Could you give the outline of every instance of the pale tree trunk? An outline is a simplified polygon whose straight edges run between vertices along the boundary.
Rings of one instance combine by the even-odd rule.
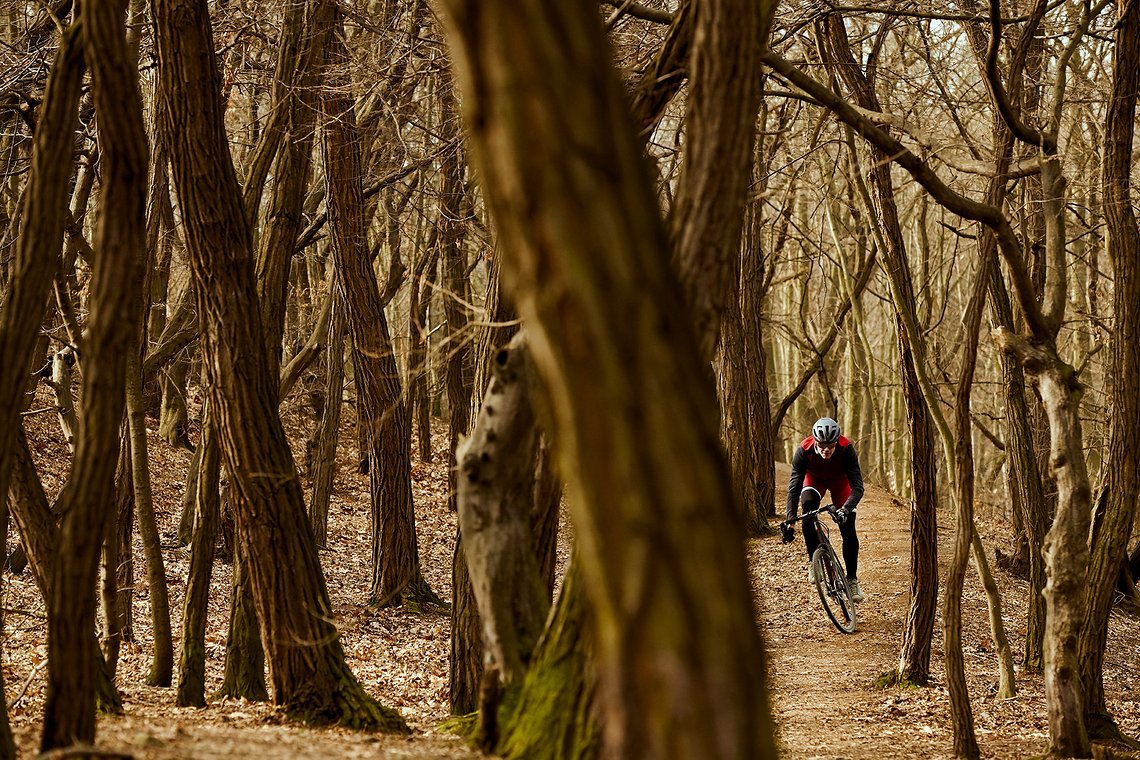
[[[440,601],[421,576],[411,484],[410,439],[406,406],[401,401],[400,378],[385,314],[368,252],[363,207],[362,165],[353,104],[349,94],[348,56],[343,37],[343,21],[334,12],[333,31],[328,42],[327,85],[320,102],[325,117],[323,147],[327,184],[327,196],[334,262],[346,306],[346,314],[353,345],[353,364],[358,396],[359,421],[368,450],[373,539],[372,546],[373,572],[371,602],[383,606]]]
[[[105,533],[113,497],[118,434],[124,411],[126,356],[137,349],[141,271],[145,247],[145,200],[148,152],[137,81],[137,68],[131,61],[126,47],[125,3],[83,5],[82,14],[85,53],[91,67],[93,99],[99,119],[102,171],[100,215],[95,231],[94,248],[100,252],[90,285],[83,379],[83,414],[72,472],[59,501],[62,517],[59,546],[53,565],[48,634],[48,683],[41,748],[45,751],[95,739],[95,690],[92,633],[95,623],[95,584],[101,540]]]
[[[532,546],[531,513],[534,497],[537,438],[533,408],[534,372],[522,333],[493,357],[494,375],[473,431],[457,454],[459,472],[457,502],[465,556],[483,625],[488,652],[506,686],[522,677],[544,623],[549,606]]]
[[[661,252],[669,246],[639,146],[594,8],[585,5],[451,0],[445,4],[464,109],[489,204],[496,219],[519,310],[530,331],[536,366],[553,410],[553,436],[575,509],[586,584],[595,606],[603,741],[610,757],[684,756],[758,758],[776,755],[767,703],[763,652],[756,627],[731,479],[720,443],[714,390],[702,362],[691,317]],[[768,15],[773,8],[763,4],[741,10]]]
[[[170,150],[173,182],[183,214],[184,232],[202,324],[203,351],[210,378],[209,402],[231,482],[237,539],[245,561],[274,686],[274,698],[287,714],[311,722],[406,732],[403,719],[368,696],[348,668],[333,617],[331,603],[305,513],[302,490],[278,414],[279,373],[271,372],[256,298],[252,238],[226,142],[222,105],[218,97],[221,87],[207,5],[199,0],[155,0],[152,6],[158,62],[159,94],[166,102],[161,127]]]
[[[1085,608],[1079,640],[1080,676],[1085,688],[1083,706],[1089,729],[1093,734],[1119,735],[1105,703],[1103,670],[1109,617],[1134,520],[1136,497],[1140,487],[1140,396],[1137,392],[1137,379],[1140,375],[1140,349],[1135,338],[1140,332],[1140,235],[1131,198],[1132,151],[1138,88],[1140,84],[1140,5],[1133,3],[1120,6],[1115,34],[1115,56],[1108,117],[1105,133],[1104,191],[1109,253],[1113,264],[1113,302],[1114,326],[1112,372],[1115,384],[1111,409],[1108,472],[1108,503],[1095,538],[1089,570]]]

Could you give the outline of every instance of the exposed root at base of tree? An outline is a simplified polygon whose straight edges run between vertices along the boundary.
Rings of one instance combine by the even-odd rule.
[[[369,601],[370,605],[379,608],[389,608],[402,606],[411,611],[422,611],[427,605],[450,609],[450,605],[444,602],[433,590],[421,574],[417,572],[416,577],[402,593],[383,599],[373,595]]]
[[[896,670],[884,671],[874,682],[875,687],[880,689],[897,688],[925,688],[928,684],[926,681],[915,679]]]
[[[411,730],[398,712],[382,705],[367,694],[353,676],[349,675],[342,678],[340,686],[333,693],[315,694],[311,692],[298,695],[289,703],[282,706],[287,717],[312,726],[330,726],[334,725],[356,730],[398,734],[410,734]]]

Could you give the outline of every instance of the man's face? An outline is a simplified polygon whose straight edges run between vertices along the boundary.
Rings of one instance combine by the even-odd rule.
[[[823,444],[816,442],[816,450],[823,459],[828,460],[833,456],[837,448],[837,443]]]

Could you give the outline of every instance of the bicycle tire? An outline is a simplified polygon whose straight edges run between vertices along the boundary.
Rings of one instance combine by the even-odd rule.
[[[843,566],[831,545],[824,544],[817,548],[812,560],[816,579],[816,588],[825,611],[832,622],[841,633],[853,633],[856,628],[856,619],[855,606]]]

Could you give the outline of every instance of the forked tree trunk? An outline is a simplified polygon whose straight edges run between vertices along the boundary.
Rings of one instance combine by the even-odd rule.
[[[358,414],[368,448],[370,493],[372,505],[373,558],[372,602],[382,606],[439,601],[420,573],[411,482],[410,439],[406,406],[401,402],[400,377],[377,284],[368,253],[364,218],[361,155],[347,73],[347,57],[340,14],[334,14],[333,31],[328,44],[327,86],[321,100],[325,117],[323,145],[332,246],[338,282],[343,290],[349,328],[353,344],[353,363],[358,395]]]
[[[1105,167],[1103,180],[1109,252],[1113,263],[1113,313],[1115,317],[1112,368],[1115,384],[1111,409],[1108,472],[1108,503],[1093,546],[1084,616],[1079,639],[1080,676],[1085,688],[1083,706],[1090,733],[1111,735],[1118,733],[1105,704],[1103,673],[1108,621],[1122,564],[1126,558],[1140,484],[1140,393],[1136,392],[1140,373],[1140,350],[1135,337],[1140,334],[1140,235],[1131,198],[1132,151],[1138,87],[1140,83],[1140,5],[1134,2],[1118,7],[1112,86],[1105,136]]]
[[[45,751],[95,739],[95,647],[90,637],[95,625],[95,584],[100,545],[108,523],[113,496],[118,435],[124,411],[126,356],[138,349],[139,307],[144,241],[147,146],[135,66],[130,62],[126,45],[125,2],[81,6],[84,46],[91,68],[93,97],[99,121],[102,169],[100,213],[93,246],[100,252],[91,279],[83,377],[83,420],[71,476],[60,498],[60,542],[53,566],[48,629],[48,684],[41,749]]]
[[[613,757],[771,757],[776,755],[764,686],[764,660],[754,616],[736,505],[720,444],[715,395],[702,362],[692,322],[679,288],[660,252],[669,247],[645,164],[594,8],[572,3],[448,1],[445,5],[464,110],[489,205],[494,213],[519,309],[535,346],[535,363],[550,400],[556,446],[577,514],[583,572],[597,610],[599,692],[605,748]],[[557,126],[553,131],[533,128],[535,123]],[[754,12],[771,12],[764,2]]]
[[[203,351],[210,377],[209,397],[234,495],[236,533],[246,561],[263,640],[271,666],[275,700],[290,715],[311,722],[400,731],[408,730],[400,716],[369,698],[346,665],[325,582],[305,513],[303,495],[278,413],[279,375],[271,372],[256,300],[251,235],[229,153],[220,98],[221,87],[207,5],[201,0],[154,0],[152,5],[159,72],[158,90],[166,105],[161,126],[170,150],[173,183],[178,195],[204,339]]]
[[[956,525],[953,558],[947,575],[943,619],[944,649],[954,735],[954,749],[956,757],[972,759],[980,757],[968,691],[961,637],[963,586],[975,533],[973,515],[974,485],[974,466],[970,409],[973,380],[976,368],[980,328],[992,259],[991,253],[983,248],[979,254],[980,265],[964,317],[964,338],[962,365],[956,389],[954,418],[955,448]],[[992,246],[992,234],[987,242]]]

